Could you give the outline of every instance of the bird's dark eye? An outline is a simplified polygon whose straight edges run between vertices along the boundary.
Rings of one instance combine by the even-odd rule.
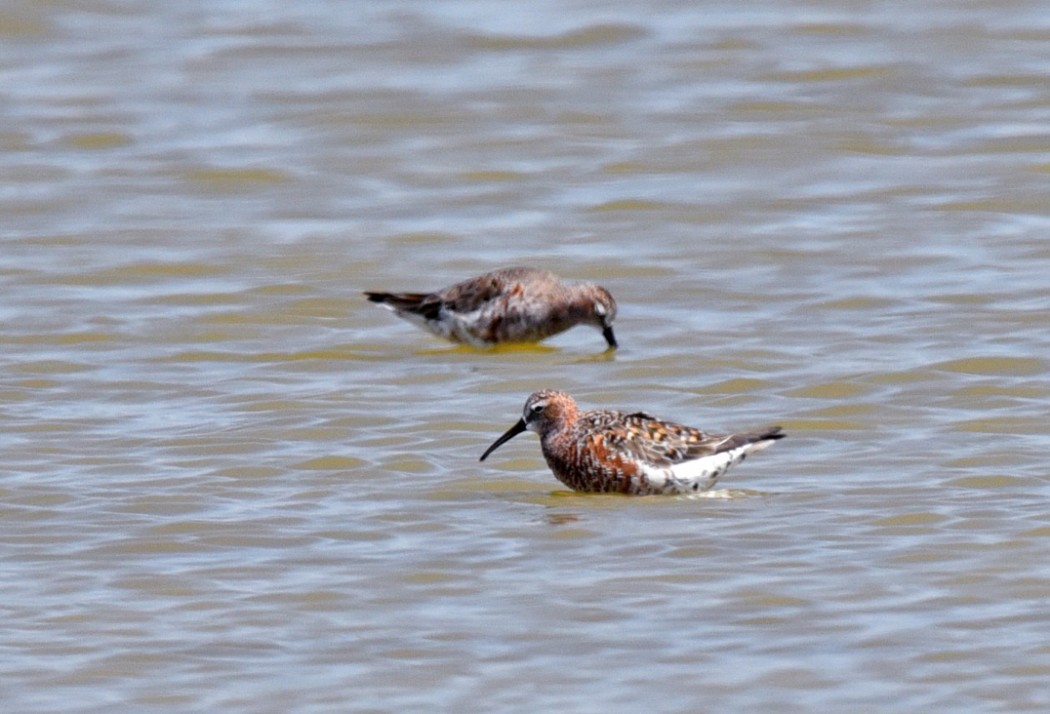
[[[532,414],[539,414],[544,410],[546,405],[543,403],[539,403],[532,405],[531,410]]]

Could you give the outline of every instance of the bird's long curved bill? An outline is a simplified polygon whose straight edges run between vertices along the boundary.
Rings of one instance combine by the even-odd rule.
[[[479,461],[483,461],[495,450],[500,446],[519,434],[526,430],[526,425],[523,417],[516,423],[505,433],[494,442],[480,457]]]
[[[614,335],[613,330],[611,326],[608,326],[603,329],[602,334],[606,340],[610,348],[616,349],[618,345]]]

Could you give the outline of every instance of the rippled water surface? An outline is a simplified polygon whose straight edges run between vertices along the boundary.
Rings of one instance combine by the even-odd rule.
[[[731,3],[261,2],[88,2],[9,3],[0,9],[0,562],[0,700],[7,712],[216,711],[231,712],[436,711],[1046,711],[1050,704],[1050,469],[1047,465],[1050,325],[1050,18],[1043,3]],[[712,497],[688,499],[572,495],[552,478],[533,435],[520,436],[480,465],[480,452],[515,420],[529,391],[564,388],[585,405],[637,409],[717,431],[781,423],[791,436],[730,472]],[[619,299],[618,352],[608,355],[597,332],[580,327],[537,347],[484,352],[449,346],[367,303],[361,290],[437,288],[492,267],[531,264],[604,284]]]

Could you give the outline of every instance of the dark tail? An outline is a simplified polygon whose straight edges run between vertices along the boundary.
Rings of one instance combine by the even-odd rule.
[[[780,426],[772,426],[760,431],[746,433],[736,434],[729,437],[718,446],[717,452],[729,451],[750,444],[756,444],[754,450],[759,450],[765,448],[774,442],[787,436]]]
[[[380,304],[388,304],[399,310],[412,310],[418,307],[426,298],[428,294],[416,293],[399,293],[377,292],[366,291],[365,294],[369,301]]]
[[[419,315],[429,320],[435,320],[439,319],[442,305],[441,301],[435,295],[422,293],[394,293],[365,291],[365,294],[369,301],[391,307],[398,313],[411,313]]]
[[[778,440],[786,437],[787,433],[783,433],[782,427],[778,426],[773,426],[768,428],[764,431],[757,434],[757,440]]]

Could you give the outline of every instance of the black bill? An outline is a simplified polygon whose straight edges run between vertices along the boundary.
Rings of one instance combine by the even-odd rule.
[[[526,425],[523,417],[516,423],[505,433],[494,442],[480,457],[479,461],[484,461],[488,455],[500,446],[519,434],[526,430]]]

